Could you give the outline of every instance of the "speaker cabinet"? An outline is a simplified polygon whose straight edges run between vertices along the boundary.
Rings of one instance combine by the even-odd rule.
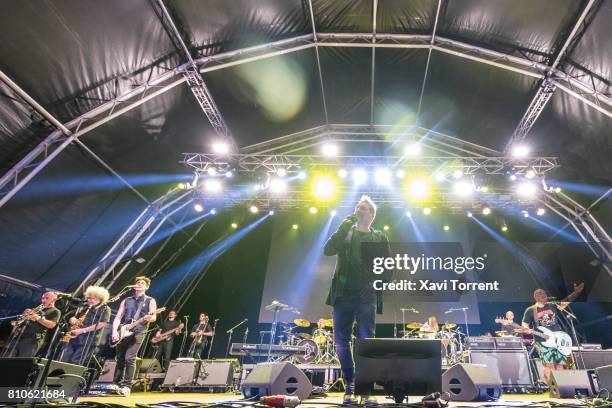
[[[594,389],[594,385],[591,378],[586,370],[552,370],[551,375],[550,396],[554,398],[573,398],[576,396],[586,397],[595,395]]]
[[[596,369],[594,368],[610,365],[612,365],[612,350],[583,350],[582,352],[572,351],[572,355],[575,365],[577,369]]]
[[[170,363],[163,382],[162,387],[170,388],[184,386],[193,386],[197,377],[199,368],[199,360],[189,360],[185,361],[179,360],[172,360]]]
[[[457,364],[446,371],[442,376],[442,390],[449,393],[452,401],[461,401],[465,402],[474,401],[487,401],[499,399],[502,391],[499,378],[488,368],[484,366],[472,364]]]
[[[279,394],[284,395],[296,396],[301,400],[306,399],[310,394],[312,390],[312,385],[304,373],[292,363],[264,363],[256,365],[243,382],[242,387],[242,391],[245,398],[259,397]]]
[[[4,358],[0,360],[0,387],[12,388],[21,387],[36,387],[40,382],[43,372],[48,360],[40,358]],[[48,390],[63,390],[65,397],[59,400],[68,400],[77,395],[80,390],[85,387],[85,379],[86,367],[52,360],[50,366],[48,374],[43,386],[46,386]],[[0,401],[1,403],[10,402],[20,402],[13,400],[11,401]]]
[[[141,374],[149,374],[160,373],[163,371],[161,365],[157,359],[142,359],[139,370],[137,371]]]
[[[608,366],[599,367],[595,369],[595,373],[597,377],[598,381],[598,390],[604,389],[608,390],[612,390],[612,365],[606,365]]]
[[[196,381],[196,385],[206,387],[228,387],[232,385],[233,380],[234,362],[232,361],[225,361],[203,360],[200,364],[198,372],[198,376]]]
[[[470,363],[487,366],[503,387],[522,386],[531,386],[533,383],[529,362],[528,353],[524,350],[501,350],[479,351],[470,351]]]
[[[116,360],[107,359],[104,364],[99,376],[96,382],[99,383],[112,383],[114,379],[114,375],[116,367]],[[136,360],[136,373],[139,373],[142,362],[142,359],[138,358]]]

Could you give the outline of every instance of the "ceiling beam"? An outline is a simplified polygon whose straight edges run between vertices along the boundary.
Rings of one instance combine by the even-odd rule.
[[[424,75],[421,88],[420,93],[419,99],[417,107],[416,120],[417,126],[419,123],[420,115],[422,106],[422,102],[427,81],[428,73],[432,51],[435,43],[435,38],[436,32],[442,1],[443,0],[438,0],[438,3],[434,22],[432,32],[430,44],[428,51]]]
[[[326,125],[329,122],[326,102],[325,91],[322,72],[318,43],[317,36],[316,26],[313,7],[312,0],[308,0],[309,7],[310,17],[312,28],[315,47],[315,52],[318,70],[320,86],[322,97],[322,102],[325,120]]]
[[[375,86],[375,74],[376,48],[372,46],[371,55],[371,79],[370,100],[371,104],[370,115],[370,125],[374,125],[374,108]],[[373,34],[372,41],[374,45],[376,42],[376,38],[377,26],[376,22],[377,14],[378,0],[373,0],[373,8],[372,12],[373,16],[372,21],[372,32]]]

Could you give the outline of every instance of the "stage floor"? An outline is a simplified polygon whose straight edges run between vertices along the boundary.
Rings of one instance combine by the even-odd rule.
[[[231,393],[173,393],[150,392],[146,393],[134,393],[129,397],[110,396],[98,397],[87,397],[79,398],[78,402],[85,402],[85,401],[120,405],[133,407],[137,404],[155,404],[165,402],[191,402],[207,404],[231,401],[243,401],[242,395]],[[498,401],[489,403],[485,402],[451,402],[448,407],[461,406],[482,406],[489,405],[498,407],[509,406],[515,407],[524,406],[534,403],[541,403],[545,401],[552,401],[568,405],[577,403],[579,401],[572,399],[550,399],[548,393],[542,394],[529,394],[525,395],[509,394],[504,395]],[[326,397],[316,398],[305,400],[299,407],[309,408],[341,405],[343,393],[331,393]],[[393,400],[383,397],[377,397],[378,403],[393,403]],[[422,397],[410,397],[410,403],[419,402]]]

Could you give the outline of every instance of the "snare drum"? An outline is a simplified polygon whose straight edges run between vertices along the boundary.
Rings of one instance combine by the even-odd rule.
[[[307,363],[311,363],[316,360],[319,353],[319,347],[315,341],[308,339],[310,340],[302,340],[296,345],[300,346],[304,346],[306,350],[306,354],[300,356],[296,358],[296,361],[301,364]]]

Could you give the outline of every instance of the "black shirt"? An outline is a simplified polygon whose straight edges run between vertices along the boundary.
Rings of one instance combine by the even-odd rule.
[[[181,323],[179,320],[173,319],[175,320],[167,320],[163,321],[160,325],[161,334],[175,329],[179,327]],[[175,332],[170,335],[169,339],[171,339],[175,336],[176,332]]]
[[[152,299],[151,297],[144,295],[139,297],[133,296],[129,297],[124,300],[124,311],[122,319],[122,324],[128,324],[146,315],[149,311],[149,306]],[[133,331],[136,333],[144,332],[148,327],[148,322],[144,321],[144,322],[134,327]]]
[[[558,320],[559,318],[559,309],[556,304],[551,303],[547,303],[542,307],[537,307],[537,305],[533,305],[526,309],[523,318],[523,322],[528,323],[531,328],[536,329],[539,327],[544,327],[553,331],[560,331],[562,330]]]
[[[205,333],[211,332],[212,331],[212,327],[207,322],[206,324],[197,322],[193,327],[191,331],[191,333],[198,331],[202,331]],[[202,336],[202,341],[205,342],[208,340],[208,336]]]
[[[100,304],[95,307],[86,309],[83,313],[86,313],[84,320],[80,327],[84,328],[101,323],[107,323],[110,321],[111,313],[111,308],[104,304]],[[102,327],[101,329],[97,329],[93,332],[84,333],[77,337],[78,340],[84,341],[90,338],[91,334],[95,332],[95,339],[94,344],[98,344],[102,335],[103,329]],[[79,317],[83,315],[81,314]]]
[[[24,330],[22,336],[25,337],[36,337],[40,339],[44,337],[48,330],[48,329],[39,323],[33,321],[29,321]],[[44,309],[38,313],[43,319],[55,322],[56,323],[60,320],[61,312],[57,308],[53,307],[49,307]]]

